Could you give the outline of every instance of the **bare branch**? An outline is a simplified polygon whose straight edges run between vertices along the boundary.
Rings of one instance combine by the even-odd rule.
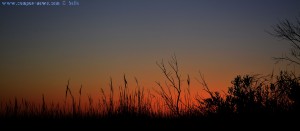
[[[180,99],[181,97],[181,77],[179,73],[179,68],[176,56],[174,55],[168,63],[168,64],[170,68],[170,72],[165,65],[164,61],[162,59],[160,63],[156,62],[156,63],[161,70],[166,79],[166,82],[165,82],[168,93],[166,91],[163,87],[159,82],[156,82],[160,88],[161,90],[159,93],[165,101],[169,108],[174,111],[173,108],[175,107],[177,115],[180,115],[179,102],[183,103],[182,102]],[[175,93],[177,97],[176,96],[175,105],[173,99],[170,87],[172,87],[175,91],[177,93]]]
[[[274,58],[277,62],[282,61],[287,61],[291,63],[289,64],[295,64],[300,65],[300,22],[298,18],[296,18],[296,22],[294,23],[291,22],[287,19],[281,21],[273,27],[273,33],[268,33],[273,36],[277,38],[289,41],[291,44],[290,56],[278,57]]]

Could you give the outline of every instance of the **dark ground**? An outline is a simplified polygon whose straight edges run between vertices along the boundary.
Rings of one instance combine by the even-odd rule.
[[[34,130],[90,130],[94,129],[101,130],[111,130],[115,129],[126,130],[161,130],[165,129],[178,130],[178,129],[183,130],[242,130],[276,130],[280,129],[285,130],[299,130],[300,124],[300,120],[298,116],[284,115],[273,116],[265,117],[261,117],[253,115],[251,115],[244,117],[212,117],[190,118],[171,118],[173,119],[165,118],[139,118],[121,117],[99,118],[36,118],[1,118],[1,125],[2,129],[9,130],[23,130],[27,129]]]

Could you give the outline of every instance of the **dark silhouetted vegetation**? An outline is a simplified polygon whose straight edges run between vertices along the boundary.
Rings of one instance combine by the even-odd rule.
[[[292,123],[294,119],[299,119],[300,83],[300,77],[296,76],[293,72],[281,71],[279,75],[275,76],[273,74],[268,76],[252,75],[238,76],[232,81],[232,85],[223,93],[210,91],[204,79],[203,75],[200,74],[200,83],[205,91],[209,94],[209,98],[203,98],[198,95],[192,97],[189,91],[190,79],[189,74],[186,81],[186,86],[183,86],[183,80],[180,73],[176,57],[174,56],[167,67],[163,61],[158,65],[166,79],[164,86],[158,82],[159,90],[155,90],[156,95],[149,90],[147,94],[142,86],[139,83],[137,78],[135,78],[135,88],[129,88],[127,79],[125,75],[123,76],[124,82],[124,86],[119,86],[118,93],[113,85],[113,81],[110,77],[109,90],[109,94],[101,88],[100,99],[95,103],[92,97],[88,96],[87,106],[83,106],[81,101],[83,86],[81,85],[79,92],[79,98],[75,98],[68,81],[66,87],[65,99],[64,104],[47,103],[47,102],[42,94],[42,104],[32,103],[24,99],[15,98],[15,100],[1,101],[1,108],[0,118],[3,124],[12,126],[16,123],[26,123],[25,127],[34,123],[49,126],[54,123],[64,127],[75,126],[84,127],[86,122],[91,127],[97,127],[101,128],[108,127],[114,128],[137,127],[159,128],[163,127],[168,128],[186,127],[199,128],[209,128],[215,124],[222,125],[218,127],[236,127],[227,123],[232,122],[241,125],[247,125],[253,121],[260,123],[267,122],[271,122],[284,125],[285,122]],[[252,123],[254,126],[258,124]]]

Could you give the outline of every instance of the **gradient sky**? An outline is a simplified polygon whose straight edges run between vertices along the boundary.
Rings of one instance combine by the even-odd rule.
[[[155,62],[163,59],[167,62],[175,52],[181,70],[182,78],[186,79],[187,74],[191,75],[193,87],[202,91],[202,86],[193,78],[199,78],[198,70],[202,72],[209,86],[214,90],[226,90],[234,76],[248,74],[270,74],[273,70],[278,70],[287,68],[284,63],[275,65],[274,56],[279,56],[289,51],[289,45],[284,41],[280,41],[266,33],[266,30],[272,30],[271,26],[286,18],[292,20],[300,13],[300,0],[283,0],[279,1],[271,0],[253,0],[249,1],[233,0],[151,0],[109,0],[105,1],[99,0],[79,0],[80,6],[64,7],[18,7],[0,6],[0,62],[0,98],[23,97],[29,99],[40,99],[43,92],[48,99],[63,98],[67,80],[70,79],[72,89],[77,91],[82,83],[84,94],[96,95],[100,92],[100,88],[107,88],[111,76],[116,87],[122,84],[123,74],[127,76],[130,86],[135,86],[134,77],[138,78],[143,86],[148,89],[155,87],[155,81],[163,81],[161,73]]]

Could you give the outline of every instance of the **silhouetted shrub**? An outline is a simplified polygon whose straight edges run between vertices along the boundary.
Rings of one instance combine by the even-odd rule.
[[[228,88],[228,90],[222,98],[219,92],[211,92],[207,90],[210,95],[209,98],[204,99],[202,103],[208,112],[218,114],[222,116],[225,115],[233,114],[241,116],[260,115],[274,115],[284,113],[298,113],[299,108],[300,84],[299,82],[300,78],[295,75],[294,73],[285,71],[281,71],[275,82],[272,82],[273,76],[267,77],[263,77],[246,75],[242,77],[238,75],[232,82],[232,86]]]

